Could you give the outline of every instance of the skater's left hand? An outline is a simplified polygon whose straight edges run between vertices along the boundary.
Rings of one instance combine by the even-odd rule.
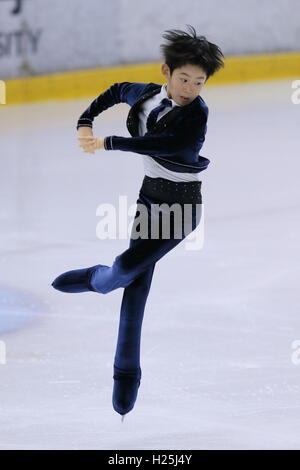
[[[80,142],[80,147],[82,147],[85,152],[89,153],[93,153],[98,149],[104,149],[104,138],[100,137],[101,138],[97,138],[93,136],[79,136],[78,139]]]

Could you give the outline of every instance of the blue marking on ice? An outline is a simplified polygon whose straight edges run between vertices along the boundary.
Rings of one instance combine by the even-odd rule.
[[[32,296],[25,292],[9,287],[0,286],[0,333],[4,333],[12,331],[28,325],[34,321],[41,311],[41,307],[40,302],[33,298]]]

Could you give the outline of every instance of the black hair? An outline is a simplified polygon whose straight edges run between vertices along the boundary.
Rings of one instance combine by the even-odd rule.
[[[224,65],[223,60],[224,56],[220,48],[216,45],[208,41],[205,36],[197,36],[194,26],[188,25],[192,34],[176,29],[164,31],[168,34],[164,34],[161,36],[171,42],[168,44],[162,44],[160,47],[163,55],[164,61],[169,67],[171,76],[175,69],[183,66],[189,64],[195,65],[201,67],[205,72],[207,76],[207,80],[211,76]]]

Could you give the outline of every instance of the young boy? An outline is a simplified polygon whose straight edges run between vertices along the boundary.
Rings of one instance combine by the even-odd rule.
[[[192,231],[196,228],[200,221],[198,210],[202,203],[201,184],[199,173],[208,167],[209,160],[199,155],[206,134],[208,109],[200,94],[207,79],[223,66],[223,55],[218,46],[207,41],[204,36],[197,37],[195,29],[190,24],[191,34],[178,30],[168,30],[164,37],[170,42],[161,46],[164,58],[161,69],[166,81],[165,85],[126,82],[116,83],[95,99],[79,118],[77,125],[79,142],[85,153],[94,153],[97,149],[130,151],[142,155],[144,163],[145,175],[137,201],[138,206],[128,249],[116,257],[111,267],[99,264],[88,268],[72,270],[64,273],[57,277],[51,285],[62,292],[83,292],[92,291],[100,293],[107,293],[120,287],[124,288],[120,317],[117,346],[114,361],[114,372],[113,407],[122,417],[134,407],[141,379],[140,352],[141,330],[145,306],[149,291],[156,262],[172,249]],[[186,205],[192,205],[190,230],[179,238],[175,238],[174,233],[177,227],[173,217],[171,221],[171,232],[169,238],[162,237],[156,238],[134,238],[133,233],[136,228],[141,204],[145,207],[144,220],[148,229],[152,222],[160,229],[160,219],[153,213],[153,205],[164,203],[169,206],[177,203],[182,209]],[[127,127],[131,137],[112,136],[94,138],[92,130],[93,119],[106,109],[120,102],[126,102],[131,106],[127,119]],[[180,227],[186,227],[188,216],[184,215]]]

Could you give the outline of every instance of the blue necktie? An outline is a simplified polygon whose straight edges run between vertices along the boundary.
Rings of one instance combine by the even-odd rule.
[[[153,109],[150,113],[147,120],[146,127],[147,125],[147,127],[148,132],[155,124],[159,113],[164,110],[167,106],[171,106],[172,108],[172,103],[170,99],[164,98],[161,102],[161,104]]]

